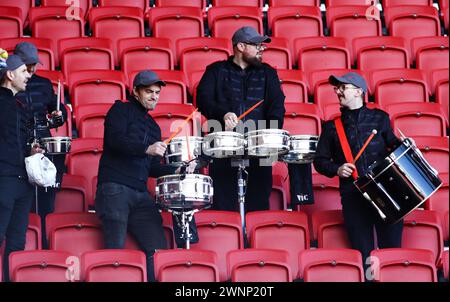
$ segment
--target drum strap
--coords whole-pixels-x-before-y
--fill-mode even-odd
[[[353,157],[344,129],[340,116],[334,120],[339,140],[345,157],[347,162],[349,163],[353,163]],[[353,178],[356,180],[358,177],[358,173],[356,169],[355,169],[352,174]]]

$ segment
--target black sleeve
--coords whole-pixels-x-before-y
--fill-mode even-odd
[[[113,150],[116,152],[138,157],[144,157],[148,155],[145,152],[148,146],[141,142],[131,140],[129,136],[127,131],[128,117],[128,111],[125,104],[120,101],[116,101],[116,102],[111,108],[108,112],[105,119],[105,132],[104,143],[108,145]]]
[[[267,111],[267,119],[270,125],[270,120],[276,120],[278,124],[278,129],[281,129],[283,127],[285,111],[284,100],[285,102],[285,96],[281,88],[281,84],[279,78],[275,69],[269,67],[266,72],[267,76],[267,86],[266,95],[268,104]]]
[[[401,144],[401,142],[395,135],[391,125],[390,119],[388,114],[384,112],[383,127],[382,135],[385,141],[387,146],[391,149],[395,148]]]
[[[150,158],[149,165],[150,163],[149,172],[149,177],[153,177],[156,178],[167,175],[175,174],[177,167],[176,167],[169,165],[161,164],[161,158],[157,156],[150,156]]]
[[[316,170],[321,174],[331,178],[337,175],[337,171],[340,165],[336,164],[333,160],[335,157],[336,147],[333,143],[332,136],[334,133],[332,126],[333,121],[330,121],[325,123],[317,145],[316,156],[313,163]]]
[[[216,98],[219,92],[217,91],[218,69],[211,66],[208,66],[206,70],[201,79],[197,88],[197,96],[196,98],[197,106],[202,114],[208,119],[214,119],[222,122],[225,114],[231,111],[228,105],[219,102]]]

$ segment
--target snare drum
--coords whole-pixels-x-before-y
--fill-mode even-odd
[[[165,157],[167,164],[181,165],[185,162],[198,157],[201,153],[203,138],[194,136],[188,136],[189,145],[189,149],[186,141],[186,137],[176,137],[172,139],[168,146]]]
[[[420,151],[409,139],[405,139],[401,145],[396,149],[386,158],[369,166],[367,174],[358,178],[354,183],[364,196],[375,208],[382,219],[388,223],[394,223],[400,220],[409,213],[418,207],[424,202],[442,186],[442,182],[439,178],[436,171],[428,163],[423,156]]]
[[[46,154],[52,155],[65,154],[69,153],[70,152],[71,144],[71,138],[69,137],[47,137],[45,138],[41,138],[39,141],[40,145],[46,150]]]
[[[242,134],[230,131],[224,131],[220,132],[216,132],[209,134],[204,137],[203,148],[203,153],[208,156],[216,158],[229,158],[244,155],[245,147],[245,140]]]
[[[310,163],[314,160],[318,142],[319,136],[303,135],[295,135],[290,137],[289,142],[290,149],[288,153],[279,158],[284,162],[292,164],[301,164]]]
[[[213,182],[211,177],[199,174],[178,174],[176,175],[169,175],[157,178],[156,187],[156,202],[164,208],[169,209],[203,209],[211,206],[213,194]]]
[[[249,156],[264,157],[276,155],[281,155],[287,153],[289,150],[289,132],[285,130],[277,129],[264,129],[260,130],[250,131],[246,134],[247,144],[247,152]]]

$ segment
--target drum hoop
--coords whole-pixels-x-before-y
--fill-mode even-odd
[[[46,137],[40,138],[40,141],[46,142],[63,141],[71,141],[71,138],[69,137],[58,136],[56,137]]]
[[[244,139],[244,135],[240,133],[228,131],[218,131],[220,132],[215,132],[207,134],[204,138],[211,137],[218,137],[218,136],[238,138],[240,139]]]
[[[245,137],[247,138],[250,136],[260,136],[264,134],[264,132],[267,132],[266,135],[269,134],[280,134],[284,136],[288,136],[289,138],[289,131],[282,129],[261,129],[259,130],[253,130],[246,133],[245,132]]]
[[[318,141],[319,137],[318,136],[310,135],[291,135],[290,138],[292,140],[299,139],[303,139],[307,138],[308,140],[317,141]]]

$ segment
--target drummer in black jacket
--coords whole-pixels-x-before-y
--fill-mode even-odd
[[[5,251],[3,255],[3,266],[4,280],[9,280],[8,272],[9,254],[14,251],[24,250],[28,221],[28,217],[33,197],[33,188],[28,181],[24,158],[43,150],[38,148],[31,148],[29,133],[27,127],[27,113],[26,104],[16,98],[17,93],[25,90],[30,76],[24,63],[17,55],[12,55],[5,61],[0,62],[0,146],[0,198],[0,247],[6,239]]]
[[[61,110],[57,111],[57,98],[53,90],[52,83],[46,78],[36,75],[37,64],[39,63],[38,52],[34,44],[27,42],[21,42],[15,46],[14,53],[20,57],[26,65],[31,78],[28,82],[26,91],[20,92],[17,96],[22,102],[26,104],[30,111],[30,119],[29,123],[35,132],[35,138],[38,140],[42,138],[46,138],[51,137],[50,129],[60,127],[67,121],[67,112],[63,104],[59,105]],[[54,211],[56,192],[60,187],[65,169],[65,154],[59,155],[46,155],[54,164],[57,169],[56,188],[48,187],[49,188],[38,187],[37,195],[39,204],[33,203],[32,210],[40,215],[43,232],[45,235],[45,217]],[[45,249],[47,245],[46,236],[42,236],[43,246]]]
[[[133,82],[133,96],[129,97],[127,101],[116,101],[108,112],[105,120],[104,141],[103,153],[100,162],[98,176],[98,182],[95,207],[102,224],[105,249],[121,249],[125,247],[127,231],[131,233],[147,256],[147,273],[149,282],[155,280],[153,269],[153,255],[156,249],[166,249],[167,245],[162,225],[162,219],[154,200],[147,191],[147,183],[148,177],[157,177],[179,173],[181,168],[161,164],[160,161],[166,150],[167,146],[161,139],[161,129],[148,112],[156,107],[162,86],[167,85],[154,72],[147,70],[137,74]],[[194,170],[195,165],[193,161],[187,169],[188,174]]]
[[[356,73],[348,73],[341,77],[331,76],[328,81],[333,85],[341,106],[341,119],[352,155],[356,156],[374,129],[378,132],[370,142],[365,150],[355,164],[347,162],[337,132],[335,124],[333,120],[325,122],[318,144],[314,166],[319,173],[329,177],[339,176],[341,199],[345,225],[352,247],[362,253],[364,265],[369,265],[366,259],[374,248],[374,226],[376,230],[378,248],[392,248],[401,246],[403,220],[391,226],[383,222],[376,210],[363,196],[353,183],[352,174],[356,168],[359,175],[365,175],[368,171],[368,167],[375,162],[383,159],[397,146],[402,142],[394,135],[388,114],[380,109],[367,109],[364,100],[364,95],[367,91],[367,86],[363,77]]]

